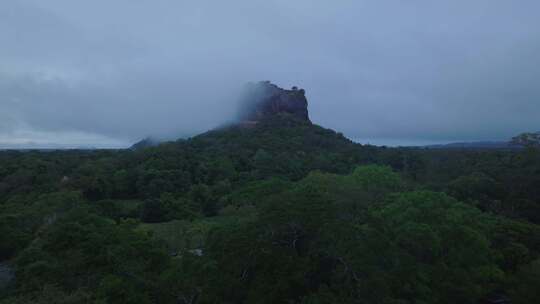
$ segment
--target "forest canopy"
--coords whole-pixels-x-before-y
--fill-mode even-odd
[[[0,251],[1,265],[14,275],[14,279],[1,278],[1,303],[476,303],[494,301],[511,301],[515,303],[534,303],[540,287],[540,151],[534,147],[518,150],[436,150],[378,147],[355,144],[338,133],[300,120],[280,116],[262,121],[252,128],[233,126],[208,132],[192,138],[134,150],[56,151],[6,151],[0,153]]]

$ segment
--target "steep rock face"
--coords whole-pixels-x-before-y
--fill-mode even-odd
[[[294,87],[290,90],[281,88],[267,81],[247,84],[245,95],[242,100],[240,116],[241,120],[245,123],[255,123],[267,117],[283,113],[292,114],[295,118],[309,122],[308,105],[304,90]]]

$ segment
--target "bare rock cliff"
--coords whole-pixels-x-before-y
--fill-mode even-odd
[[[254,123],[270,116],[282,114],[288,114],[293,116],[298,119],[310,122],[308,111],[308,103],[303,89],[299,89],[295,87],[289,90],[281,88],[267,81],[263,81],[256,83],[249,83],[246,88],[246,91],[242,99],[240,114],[240,120],[246,123]]]

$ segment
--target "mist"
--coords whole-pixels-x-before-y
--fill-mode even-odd
[[[347,1],[314,3],[310,1],[225,1],[120,0],[116,1],[22,0],[0,2],[0,148],[21,147],[125,147],[146,136],[168,139],[193,135],[230,121],[238,112],[238,95],[244,84],[250,81],[269,80],[285,88],[297,86],[306,90],[311,121],[336,130],[357,141],[381,144],[415,144],[478,140],[505,140],[520,132],[540,130],[540,35],[539,2],[531,0],[516,2],[499,0],[457,1]]]

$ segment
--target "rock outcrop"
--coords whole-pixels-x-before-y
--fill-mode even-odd
[[[308,103],[303,89],[299,89],[295,87],[289,90],[281,88],[267,81],[263,81],[256,83],[249,83],[246,88],[246,91],[243,97],[240,111],[240,120],[245,124],[253,124],[268,117],[280,114],[288,114],[298,119],[305,121],[310,121],[308,113]]]

